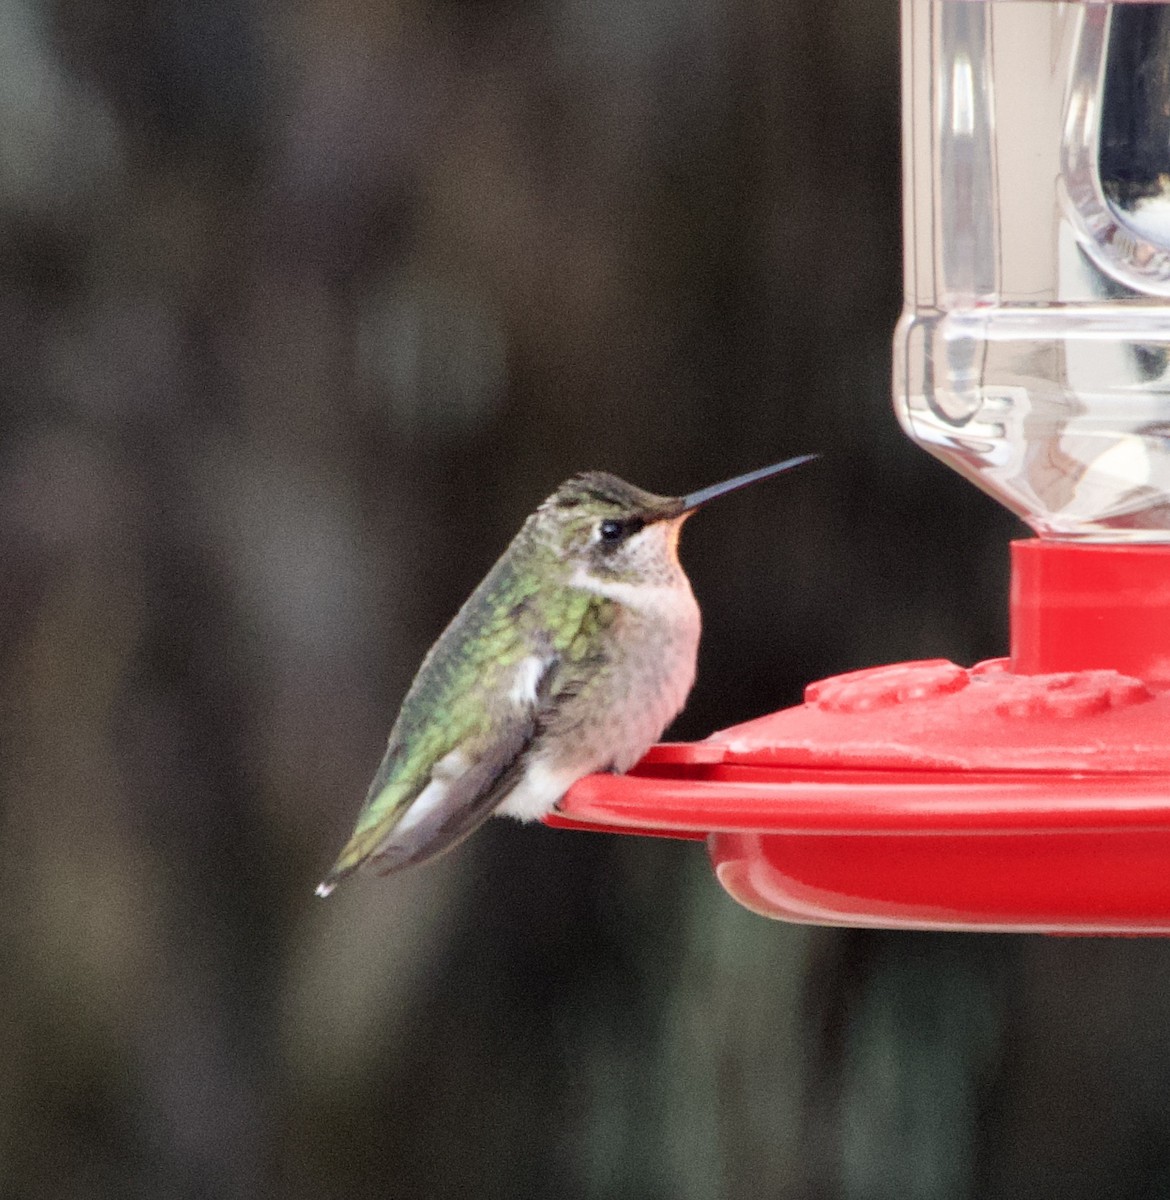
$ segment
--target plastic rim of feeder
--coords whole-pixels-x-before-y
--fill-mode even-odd
[[[855,671],[809,685],[803,704],[720,732],[700,743],[659,745],[627,776],[591,776],[577,783],[547,823],[560,827],[707,839],[716,876],[732,897],[763,915],[809,923],[1079,934],[1170,934],[1170,546],[1028,541],[1012,544],[1012,657],[964,668],[941,659]]]

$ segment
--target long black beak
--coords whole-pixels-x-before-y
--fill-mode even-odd
[[[711,500],[799,466],[818,457],[818,455],[813,454],[796,457],[738,476],[727,481],[704,488],[680,498],[681,514],[689,514]]]

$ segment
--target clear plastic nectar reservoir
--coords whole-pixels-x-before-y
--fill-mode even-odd
[[[1046,0],[903,0],[904,172],[906,302],[895,343],[895,395],[900,419],[911,437],[1014,510],[1045,538],[1170,542],[1170,4],[1051,3]]]

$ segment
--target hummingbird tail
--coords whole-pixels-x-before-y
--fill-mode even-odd
[[[384,834],[376,828],[365,830],[355,834],[343,849],[336,862],[316,889],[316,895],[323,898],[328,897],[340,883],[353,874],[374,854]]]
[[[329,896],[335,889],[338,884],[350,873],[344,872],[331,871],[317,886],[315,893],[318,897],[325,898]]]

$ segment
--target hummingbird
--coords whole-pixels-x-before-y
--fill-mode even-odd
[[[805,454],[679,497],[653,495],[608,473],[588,470],[565,481],[536,509],[427,654],[403,702],[351,837],[316,893],[325,897],[345,878],[365,866],[384,874],[434,858],[458,843],[495,812],[528,821],[545,817],[575,782],[594,772],[624,773],[643,756],[683,707],[695,678],[701,614],[677,552],[680,529],[689,516],[710,501],[816,458]]]

